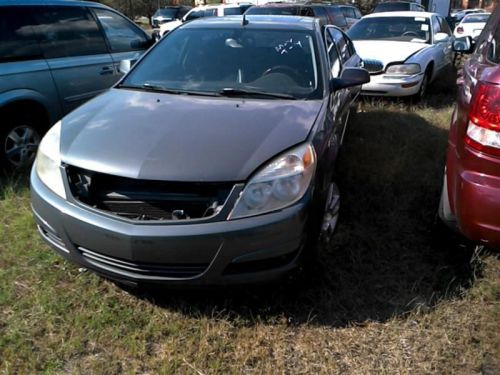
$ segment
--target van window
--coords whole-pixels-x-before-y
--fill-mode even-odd
[[[230,15],[240,15],[243,13],[241,8],[239,7],[226,7],[228,8],[224,8],[224,14],[225,16]]]
[[[100,31],[97,24],[91,14],[86,8],[73,6],[63,7],[54,6],[46,7],[41,6],[32,8],[32,15],[36,23],[34,30],[37,35],[40,39],[42,49],[46,58],[54,58],[78,56],[103,54],[108,52],[103,36]]]
[[[341,11],[337,8],[333,6],[326,6],[326,8],[332,23],[334,25],[342,28],[347,27],[347,23],[344,16]]]
[[[104,30],[112,52],[124,52],[145,49],[147,46],[147,40],[144,34],[139,30],[130,22],[119,14],[103,9],[94,9],[95,12]]]
[[[0,62],[7,62],[39,59],[43,58],[38,42],[33,33],[31,18],[23,11],[18,8],[4,7],[0,7]]]

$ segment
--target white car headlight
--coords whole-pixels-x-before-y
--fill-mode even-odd
[[[420,64],[414,63],[409,63],[407,64],[402,64],[392,65],[387,68],[386,71],[387,74],[402,75],[410,75],[417,74],[421,72],[421,69]]]
[[[229,216],[229,219],[233,219],[256,215],[281,209],[291,205],[302,198],[310,185],[316,166],[316,156],[313,147],[309,144],[304,144],[288,151],[277,157],[270,162],[258,172],[254,176],[248,183],[238,199],[233,210]]]
[[[46,133],[39,146],[35,163],[36,171],[41,181],[56,194],[65,199],[66,197],[62,176],[60,170],[61,161],[60,154],[60,144],[61,122],[59,121]]]

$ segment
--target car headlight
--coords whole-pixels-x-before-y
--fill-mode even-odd
[[[60,144],[61,122],[59,121],[46,133],[39,146],[35,163],[35,166],[38,176],[43,183],[56,194],[65,199],[66,197],[63,181],[60,169],[61,162],[60,153]]]
[[[229,216],[229,219],[233,219],[256,215],[281,209],[291,205],[302,198],[310,185],[316,166],[316,156],[313,147],[309,144],[304,144],[290,150],[275,158],[255,174],[248,183],[238,199],[233,210]]]
[[[421,72],[421,68],[419,64],[415,63],[410,63],[406,64],[398,64],[389,66],[386,70],[387,75],[388,74],[403,75],[410,75],[417,74]]]

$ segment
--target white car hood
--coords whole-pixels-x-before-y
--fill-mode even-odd
[[[359,40],[353,42],[357,53],[363,60],[378,60],[382,62],[385,68],[388,63],[405,61],[407,58],[420,50],[429,46],[428,44],[416,42],[383,41],[375,40]]]

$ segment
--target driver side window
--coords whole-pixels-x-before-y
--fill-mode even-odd
[[[330,32],[332,28],[327,28],[325,31],[325,40],[329,61],[331,74],[334,79],[340,76],[341,68],[341,62],[339,54],[337,48],[336,44],[335,44]]]

